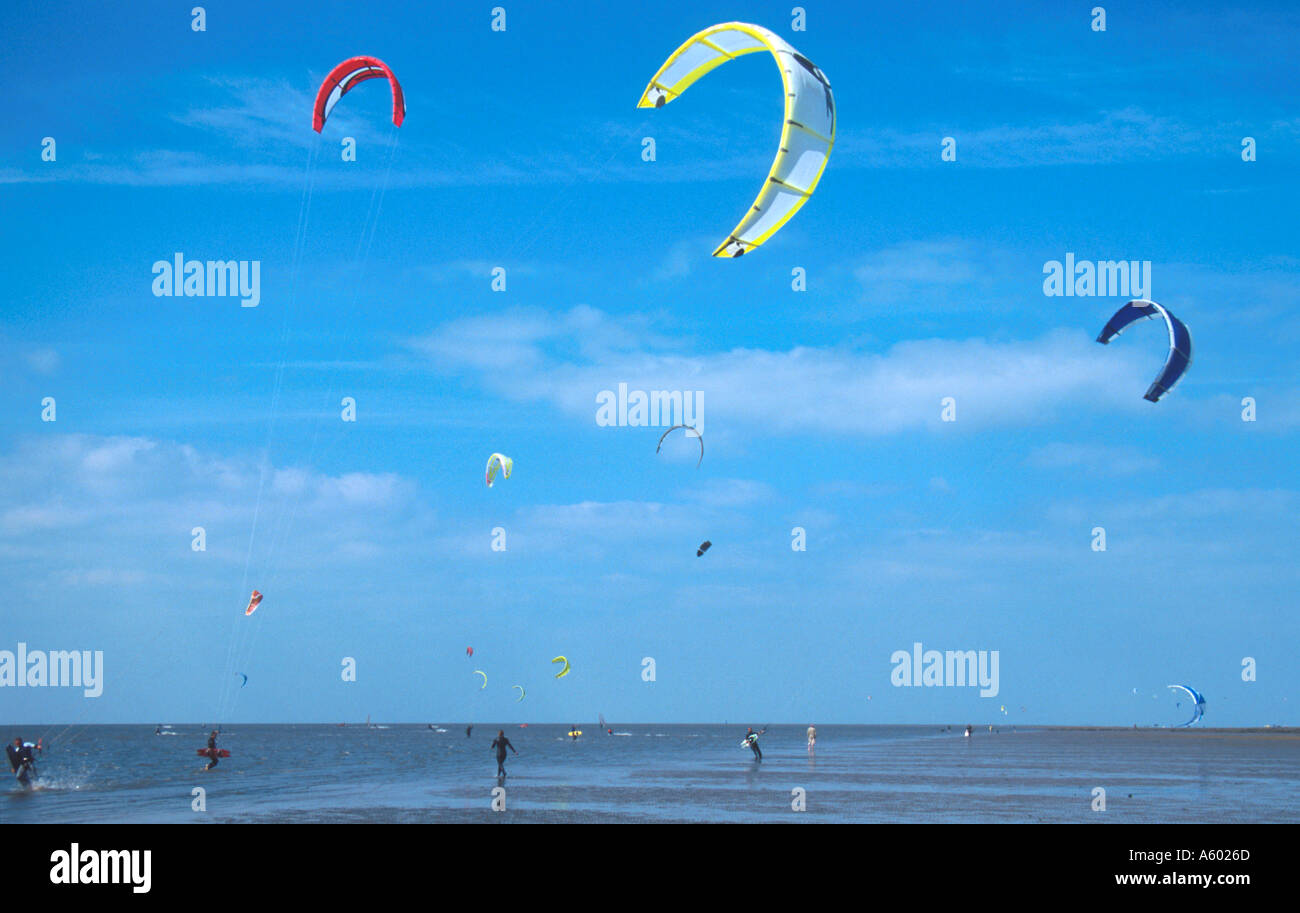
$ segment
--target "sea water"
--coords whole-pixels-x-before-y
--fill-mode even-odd
[[[0,780],[0,818],[5,822],[787,822],[1300,822],[1300,730],[1143,730],[1004,727],[963,737],[963,726],[818,726],[815,752],[808,751],[804,725],[773,726],[760,738],[761,764],[742,743],[745,727],[719,725],[611,724],[616,736],[589,725],[578,740],[567,738],[568,725],[476,725],[468,738],[463,723],[440,723],[443,734],[421,725],[226,725],[217,744],[233,753],[210,772],[201,772],[207,728],[177,724],[168,736],[154,735],[154,726],[10,727],[0,729],[6,740],[48,733],[35,790]],[[492,741],[502,728],[518,752],[506,760],[507,778],[498,781]]]

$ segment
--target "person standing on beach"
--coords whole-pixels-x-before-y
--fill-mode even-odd
[[[504,730],[499,730],[498,736],[493,742],[491,747],[496,749],[498,769],[497,776],[504,777],[507,775],[503,765],[506,758],[506,752],[507,748],[517,755],[517,751],[504,734]]]
[[[816,733],[815,725],[810,725],[807,731],[807,745],[809,752],[815,751]]]

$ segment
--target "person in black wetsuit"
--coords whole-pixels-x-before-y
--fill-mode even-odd
[[[748,744],[755,756],[756,761],[761,762],[762,758],[761,750],[758,745],[758,738],[761,733],[755,733],[751,726],[749,726],[745,740]]]
[[[472,724],[467,726],[466,731],[467,738],[471,737],[472,730],[473,728]]]
[[[6,753],[17,780],[24,784],[29,783],[31,777],[35,774],[33,749],[36,747],[31,744],[23,742],[21,738],[15,738],[11,745],[6,746]]]
[[[217,766],[219,758],[216,743],[216,739],[218,734],[218,730],[213,730],[210,735],[207,745],[208,753],[210,760],[207,766],[202,770],[207,771]]]
[[[506,776],[506,772],[503,765],[506,758],[506,754],[507,748],[517,755],[517,751],[504,734],[504,730],[499,730],[498,736],[493,742],[491,747],[496,748],[498,769],[497,776],[502,777]]]

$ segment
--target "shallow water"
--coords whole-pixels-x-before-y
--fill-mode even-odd
[[[803,726],[774,726],[761,738],[762,765],[740,744],[744,728],[718,725],[617,725],[612,737],[591,726],[577,742],[566,737],[564,724],[506,728],[518,753],[506,761],[505,813],[491,811],[496,767],[490,744],[499,726],[476,725],[471,739],[460,724],[444,723],[446,734],[423,726],[231,725],[218,742],[233,753],[210,772],[200,773],[206,729],[178,724],[175,737],[155,737],[152,726],[90,726],[56,739],[41,756],[38,789],[24,791],[11,782],[0,787],[0,818],[7,822],[437,821],[964,822],[1300,822],[1300,730],[1097,730],[1029,728],[978,731],[970,738],[932,726],[819,726],[815,755],[808,754]],[[193,788],[205,789],[206,812],[192,811]],[[1106,790],[1106,812],[1091,810],[1096,786]],[[805,791],[806,811],[792,811],[796,788]]]

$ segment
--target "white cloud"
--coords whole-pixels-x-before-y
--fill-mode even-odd
[[[1204,148],[1209,134],[1220,129],[1219,125],[1199,126],[1170,117],[1153,115],[1135,106],[1102,112],[1094,120],[1029,124],[974,124],[909,131],[893,128],[875,128],[868,132],[843,131],[834,154],[838,167],[947,167],[940,160],[939,138],[949,135],[956,137],[959,167],[1028,167],[1161,160],[1185,156],[1189,151]]]
[[[25,359],[29,367],[35,372],[45,375],[50,375],[56,372],[60,366],[61,360],[57,351],[47,346],[29,350],[25,355]]]
[[[1159,469],[1160,462],[1156,457],[1144,454],[1134,448],[1103,445],[1054,442],[1036,449],[1027,456],[1026,463],[1032,467],[1044,469],[1081,470],[1093,475],[1127,475]]]
[[[353,472],[331,475],[303,466],[276,467],[256,460],[215,456],[175,442],[134,437],[65,435],[24,438],[0,459],[0,554],[21,557],[19,546],[39,548],[53,570],[66,563],[63,581],[106,582],[105,569],[156,574],[158,565],[188,557],[191,529],[202,526],[208,534],[208,569],[241,566],[247,560],[264,569],[272,562],[328,562],[329,556],[358,558],[369,554],[365,542],[400,548],[413,542],[412,523],[426,536],[432,527],[427,510],[421,510],[416,484],[393,474]],[[91,555],[101,566],[84,566]]]
[[[817,433],[871,436],[926,429],[953,432],[995,426],[1038,424],[1055,412],[1109,407],[1132,408],[1132,390],[1143,385],[1141,359],[1132,353],[1106,352],[1102,359],[1087,332],[1058,330],[1030,340],[996,342],[980,339],[906,341],[880,352],[798,346],[785,350],[742,348],[692,355],[662,338],[640,334],[640,327],[585,307],[555,315],[534,311],[455,321],[412,343],[439,372],[468,375],[494,394],[517,401],[545,401],[575,417],[594,421],[596,393],[626,383],[630,389],[704,391],[706,422],[761,427],[765,433]],[[940,422],[941,399],[957,398],[957,423]]]

